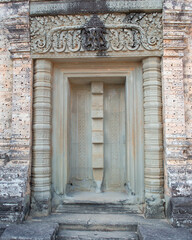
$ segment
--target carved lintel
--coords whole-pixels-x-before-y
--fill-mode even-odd
[[[31,17],[31,46],[32,54],[69,54],[82,53],[88,51],[104,51],[108,53],[117,52],[142,51],[162,51],[162,30],[161,13],[131,13],[129,14],[103,14],[95,15],[55,16]]]

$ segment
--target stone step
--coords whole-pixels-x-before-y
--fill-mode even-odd
[[[135,215],[131,214],[132,215],[118,214],[74,214],[68,213],[64,214],[60,213],[61,214],[50,214],[52,215],[46,217],[36,218],[31,219],[32,222],[35,222],[40,221],[53,223],[54,222],[59,224],[60,229],[65,230],[73,230],[94,231],[131,231],[136,232],[137,230],[138,223],[144,220],[143,216],[139,215]]]
[[[68,239],[72,239],[91,240],[98,239],[102,240],[107,239],[137,240],[138,239],[137,232],[138,223],[133,221],[134,218],[129,219],[126,215],[110,214],[82,214],[78,215],[76,214],[73,216],[71,214],[71,218],[66,221],[60,221],[59,225],[59,229],[58,240]]]
[[[66,230],[60,230],[58,235],[57,236],[57,240],[108,240],[139,240],[139,239],[136,233],[127,231],[113,231],[109,232],[101,231],[84,231]]]
[[[55,213],[63,213],[90,214],[106,213],[111,214],[109,213],[116,214],[140,214],[141,212],[141,211],[138,206],[125,204],[112,204],[102,203],[98,204],[92,203],[65,203],[61,205],[55,210]]]
[[[137,230],[137,224],[135,223],[124,223],[118,224],[102,223],[104,224],[90,223],[90,224],[88,223],[84,225],[85,224],[71,224],[61,223],[60,225],[60,229],[65,230],[70,230],[87,231],[132,231],[136,232]]]
[[[2,225],[1,227],[4,231],[0,239],[3,240],[25,240],[23,239],[32,240],[40,240],[44,239],[48,240],[59,239],[57,240],[68,239],[87,240],[96,239],[100,240],[109,239],[114,240],[112,239],[149,240],[192,240],[192,234],[186,229],[175,229],[164,219],[145,219],[142,215],[109,214],[51,214],[50,216],[44,217],[30,218],[24,223],[20,224]]]
[[[21,219],[21,210],[23,207],[23,201],[21,199],[17,199],[13,198],[15,199],[0,199],[0,222],[13,222],[17,220],[17,219]]]
[[[6,228],[2,235],[0,239],[3,240],[55,240],[59,229],[59,225],[56,223],[45,222],[41,221],[42,222],[28,222],[21,224],[13,224]]]
[[[138,226],[138,235],[140,240],[190,240],[192,239],[192,235],[188,229],[177,228],[173,228],[173,227],[167,224],[168,225],[148,224],[143,224]]]
[[[72,193],[64,198],[62,203],[54,210],[54,212],[59,213],[68,213],[91,214],[100,214],[104,213],[133,214],[142,214],[142,205],[136,204],[134,199],[133,196],[129,196],[125,193],[106,192],[102,193],[82,192],[74,192],[76,193]]]

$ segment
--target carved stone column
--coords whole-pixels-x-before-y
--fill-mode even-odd
[[[163,197],[163,146],[162,123],[162,113],[161,80],[161,59],[158,57],[150,57],[143,60],[143,70],[144,92],[144,124],[145,158],[145,201],[146,205],[145,210],[145,216],[149,218],[160,218],[164,216]]]
[[[49,215],[51,208],[51,145],[51,77],[52,65],[50,61],[46,60],[36,60],[35,64],[34,83],[33,118],[33,150],[32,173],[32,214],[37,215]]]

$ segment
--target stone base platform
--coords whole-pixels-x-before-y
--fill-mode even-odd
[[[96,214],[94,213],[101,214],[139,214],[143,213],[143,204],[135,204],[134,202],[134,198],[132,198],[125,193],[114,192],[96,193],[84,193],[77,192],[67,196],[64,198],[62,203],[58,205],[55,209],[53,207],[52,210],[53,212],[58,213],[68,214],[72,213],[81,214]]]
[[[28,221],[22,224],[13,224],[6,228],[2,235],[0,239],[3,240],[55,240],[58,232],[59,226],[57,223],[45,222],[34,222]]]
[[[52,214],[48,217],[30,218],[23,224],[15,224],[8,226],[2,235],[1,240],[62,240],[66,239],[81,240],[103,240],[107,239],[120,240],[171,240],[192,240],[192,234],[186,229],[173,228],[165,219],[159,220],[154,219],[152,220],[145,219],[142,215],[126,214],[72,214],[74,213],[66,214],[60,214]]]

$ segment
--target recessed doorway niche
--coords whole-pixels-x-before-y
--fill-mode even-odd
[[[90,199],[90,195],[98,199],[102,198],[104,192],[106,197],[114,192],[114,199],[124,196],[128,203],[142,203],[144,198],[144,147],[143,136],[144,132],[143,119],[143,92],[142,73],[140,64],[130,64],[124,68],[124,63],[122,69],[105,63],[102,67],[95,63],[93,70],[88,64],[79,66],[74,70],[68,63],[66,66],[59,64],[55,65],[52,89],[52,184],[53,204],[54,208],[63,201],[69,197],[78,197],[78,194],[84,194],[84,199]]]
[[[69,134],[70,150],[68,158],[68,163],[69,167],[67,189],[68,192],[75,191],[90,191],[94,192],[117,191],[126,192],[126,154],[125,147],[126,143],[125,122],[125,83],[120,83],[118,78],[101,78],[103,77],[95,79],[91,78],[84,79],[76,78],[76,80],[72,79],[74,83],[70,83],[70,89],[69,130],[68,128]]]

